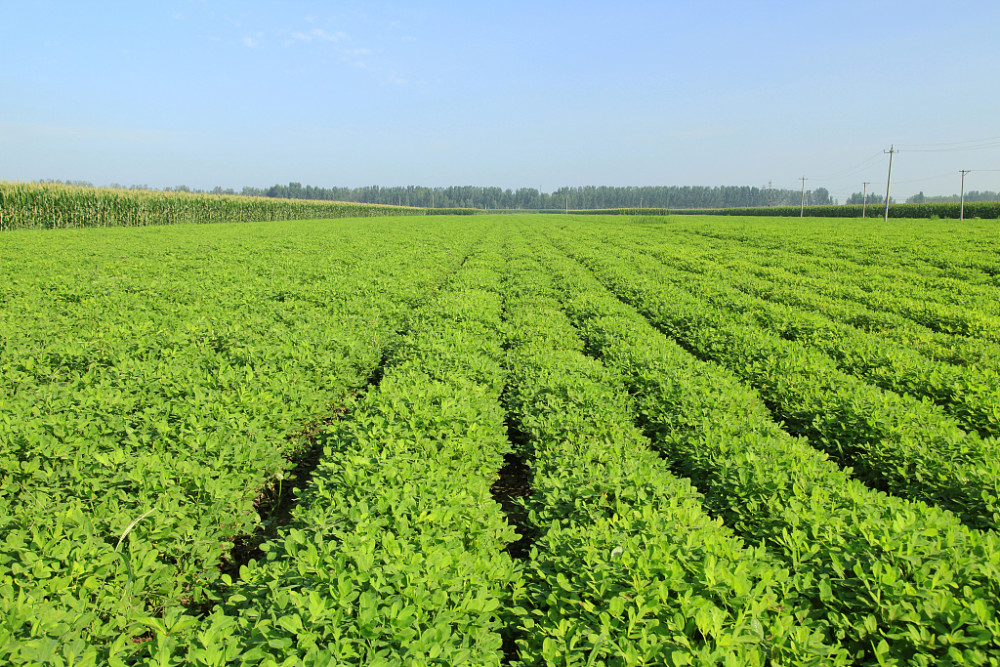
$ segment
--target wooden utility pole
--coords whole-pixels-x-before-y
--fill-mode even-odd
[[[961,200],[960,217],[960,221],[964,221],[964,181],[965,175],[972,170],[961,170]]]
[[[884,221],[887,222],[889,210],[889,198],[891,179],[892,158],[895,152],[894,149],[894,145],[891,145],[890,150],[883,153],[889,153],[889,163],[887,181],[887,186],[885,204]]]

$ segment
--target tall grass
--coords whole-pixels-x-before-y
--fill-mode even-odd
[[[184,223],[240,222],[396,215],[426,215],[427,209],[370,204],[284,199],[176,192],[160,192],[72,186],[54,183],[29,183],[0,181],[0,230],[127,226],[139,226]]]

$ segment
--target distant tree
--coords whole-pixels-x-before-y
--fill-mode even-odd
[[[1000,201],[1000,192],[971,190],[965,193],[965,202]],[[961,200],[961,196],[957,193],[952,195],[926,196],[926,202],[931,203],[941,203],[952,202],[956,203]]]
[[[966,201],[1000,201],[1000,192],[990,191],[978,191],[974,190],[966,193]]]
[[[828,189],[821,187],[811,191],[809,200],[812,205],[828,205],[832,204]]]
[[[863,201],[867,201],[868,205],[876,204],[876,205],[884,203],[884,197],[872,192],[868,192],[865,199],[862,192],[855,192],[847,199],[845,203],[851,205],[862,205]]]

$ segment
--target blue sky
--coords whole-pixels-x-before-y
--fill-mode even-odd
[[[1000,2],[990,1],[698,2],[307,2],[25,2],[0,0],[0,180],[68,179],[128,185],[214,187],[266,186],[293,181],[315,185],[491,185],[551,189],[566,185],[766,185],[798,189],[800,175],[843,200],[867,181],[884,193],[889,144],[901,149],[893,164],[893,197],[958,192],[960,169],[972,169],[965,188],[1000,190],[1000,161]]]

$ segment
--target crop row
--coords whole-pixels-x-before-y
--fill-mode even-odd
[[[944,218],[959,219],[961,212],[961,203],[927,203],[923,204],[904,203],[889,205],[888,214],[890,218]],[[802,206],[774,206],[772,207],[750,207],[707,209],[672,209],[671,214],[784,217],[799,217],[802,210]],[[844,205],[805,206],[805,214],[811,217],[860,218],[863,211],[867,218],[882,218],[885,214],[885,206],[869,204],[864,208],[859,204]],[[1000,202],[967,202],[964,213],[966,218],[974,218],[995,219],[1000,217]]]
[[[143,645],[152,620],[211,605],[233,542],[258,530],[273,517],[258,515],[254,500],[278,485],[313,444],[302,434],[367,382],[411,308],[456,265],[482,227],[444,237],[427,228],[386,240],[375,222],[354,230],[346,242],[333,230],[316,223],[290,238],[274,227],[173,228],[147,231],[103,230],[62,238],[27,233],[3,239],[8,296],[0,326],[0,535],[0,663],[21,665],[63,660],[73,664],[98,664]],[[18,244],[31,245],[33,252],[17,252]]]
[[[1000,521],[1000,463],[997,440],[966,433],[936,407],[907,396],[881,390],[842,372],[829,357],[796,341],[785,340],[749,322],[720,310],[663,280],[661,264],[640,254],[602,244],[592,248],[577,236],[571,245],[563,240],[562,245],[594,271],[611,290],[636,307],[656,325],[702,358],[723,364],[759,390],[764,399],[789,430],[809,437],[812,443],[853,468],[856,475],[874,487],[911,498],[925,500],[957,512],[972,526],[996,526]]]
[[[242,222],[408,215],[426,215],[426,209],[370,204],[299,200],[178,192],[156,192],[118,189],[81,187],[57,184],[0,182],[0,230],[163,225],[182,223]]]
[[[317,437],[323,448],[322,458],[280,535],[263,545],[266,557],[249,562],[227,588],[221,602],[204,621],[179,633],[169,626],[160,628],[150,648],[152,665],[240,665],[420,665],[499,664],[501,643],[497,608],[517,584],[517,569],[502,549],[515,537],[489,490],[509,446],[500,398],[504,382],[500,333],[499,277],[488,248],[475,251],[439,292],[412,313],[410,333],[393,348],[378,387],[351,401],[343,417],[319,430]]]
[[[811,261],[800,258],[791,261],[770,250],[771,262],[761,259],[757,262],[752,252],[745,253],[744,262],[765,264],[777,261],[779,270],[794,276],[797,282],[821,294],[841,300],[858,303],[878,311],[895,313],[940,333],[977,338],[996,343],[1000,340],[1000,310],[995,300],[996,285],[991,281],[981,285],[971,284],[964,279],[921,279],[915,276],[912,282],[908,282],[898,275],[862,265],[852,267],[821,267],[815,257]]]
[[[532,259],[518,259],[510,263],[507,281],[506,326],[511,371],[508,398],[511,421],[528,437],[521,453],[530,463],[529,533],[534,538],[524,571],[526,599],[512,614],[519,658],[511,664],[580,665],[687,665],[844,664],[846,652],[823,641],[825,626],[809,602],[791,590],[789,573],[760,548],[747,547],[725,527],[704,513],[698,492],[686,480],[673,476],[635,425],[633,402],[616,375],[582,352],[583,343],[555,298],[551,278]],[[523,240],[514,240],[515,257],[530,251]]]
[[[875,288],[903,296],[917,294],[921,297],[946,304],[970,305],[970,299],[994,314],[996,306],[989,297],[997,284],[999,268],[995,260],[996,243],[992,243],[989,225],[971,225],[941,233],[943,229],[927,230],[927,223],[912,222],[904,226],[898,225],[893,229],[851,229],[851,224],[800,225],[793,242],[786,229],[765,224],[739,228],[722,225],[696,227],[668,225],[645,225],[644,236],[651,238],[685,238],[690,246],[712,250],[719,258],[742,259],[750,263],[787,268],[794,275],[809,277],[837,276],[838,282],[867,291]]]
[[[960,366],[996,367],[1000,361],[1000,345],[989,341],[970,338],[935,330],[897,313],[872,308],[857,301],[830,295],[824,285],[841,280],[840,275],[831,275],[820,281],[809,281],[803,277],[804,271],[789,266],[779,259],[762,257],[746,253],[739,259],[723,256],[732,254],[732,249],[721,252],[710,259],[703,257],[690,257],[690,245],[683,260],[671,258],[671,264],[693,273],[717,275],[734,288],[759,298],[819,313],[833,320],[844,323],[861,330],[878,334],[882,339],[910,348],[928,358]]]
[[[877,335],[882,339],[911,349],[930,359],[960,366],[996,368],[1000,362],[1000,344],[937,331],[896,313],[874,309],[858,302],[821,293],[823,282],[813,286],[803,279],[802,271],[790,269],[780,260],[752,255],[735,259],[732,250],[717,253],[710,258],[703,255],[693,255],[689,244],[682,256],[671,256],[670,265],[694,274],[716,276],[735,289],[764,300],[818,313],[828,318]],[[663,258],[661,245],[656,245],[656,255]],[[840,277],[830,276],[824,282],[837,281]]]
[[[828,625],[827,640],[844,646],[854,664],[992,664],[1000,647],[997,601],[1000,597],[1000,553],[996,533],[970,530],[949,513],[868,489],[801,439],[792,437],[773,421],[761,397],[741,383],[729,370],[698,360],[665,337],[633,309],[611,296],[593,275],[555,249],[544,249],[544,263],[554,271],[566,305],[589,350],[622,376],[635,400],[637,418],[674,471],[689,477],[704,495],[704,505],[751,543],[762,545],[791,571],[791,591],[811,603]],[[540,247],[545,244],[540,234],[532,239]]]
[[[992,232],[996,226],[990,222],[967,222],[961,225],[915,220],[885,223],[869,221],[828,221],[817,219],[801,221],[773,220],[729,220],[689,219],[678,218],[671,221],[670,228],[705,239],[735,242],[749,250],[757,248],[773,252],[778,256],[797,255],[806,260],[813,259],[820,267],[829,266],[836,260],[844,260],[881,271],[901,272],[932,280],[943,278],[959,278],[973,285],[991,283],[995,285],[998,272],[995,255],[998,244]],[[805,267],[812,266],[807,260]]]
[[[940,233],[894,270],[864,256],[867,232],[859,228],[833,251],[819,229],[803,232],[817,265],[777,250],[793,229],[769,221],[757,232],[736,221],[633,224],[584,216],[478,217],[464,219],[354,220],[349,226],[324,223],[225,225],[0,234],[0,663],[17,665],[669,665],[1000,665],[1000,552],[995,440],[964,432],[955,420],[990,434],[996,365],[985,352],[991,343],[931,331],[897,314],[883,321],[924,348],[844,322],[878,314],[858,301],[820,294],[794,277],[828,281],[852,262],[913,286],[925,271],[940,296],[948,285],[926,247],[958,247]],[[991,293],[985,242],[962,255],[969,296]],[[514,483],[526,497],[521,510],[500,502],[497,489]],[[527,472],[512,482],[509,463],[516,458]]]
[[[893,295],[925,299],[938,303],[980,309],[996,315],[997,306],[992,297],[996,284],[994,276],[979,262],[984,258],[973,255],[968,256],[975,266],[939,265],[918,257],[898,255],[879,247],[863,248],[852,247],[842,248],[819,242],[790,245],[787,241],[756,242],[752,240],[701,239],[712,241],[712,248],[719,258],[737,259],[747,264],[782,267],[794,275],[822,278],[836,276],[838,284],[856,287],[869,292],[877,290]],[[949,245],[935,250],[934,258],[939,253],[956,253],[960,262],[964,248]],[[740,251],[738,255],[732,255],[737,247]]]
[[[1000,374],[991,367],[960,367],[928,358],[905,346],[823,316],[748,295],[730,284],[741,280],[739,269],[721,272],[704,265],[695,272],[674,267],[683,248],[671,245],[661,245],[644,251],[660,261],[655,275],[675,287],[686,291],[743,322],[769,330],[788,340],[797,341],[824,352],[844,371],[885,389],[929,399],[937,403],[966,429],[975,431],[984,436],[1000,436]]]

